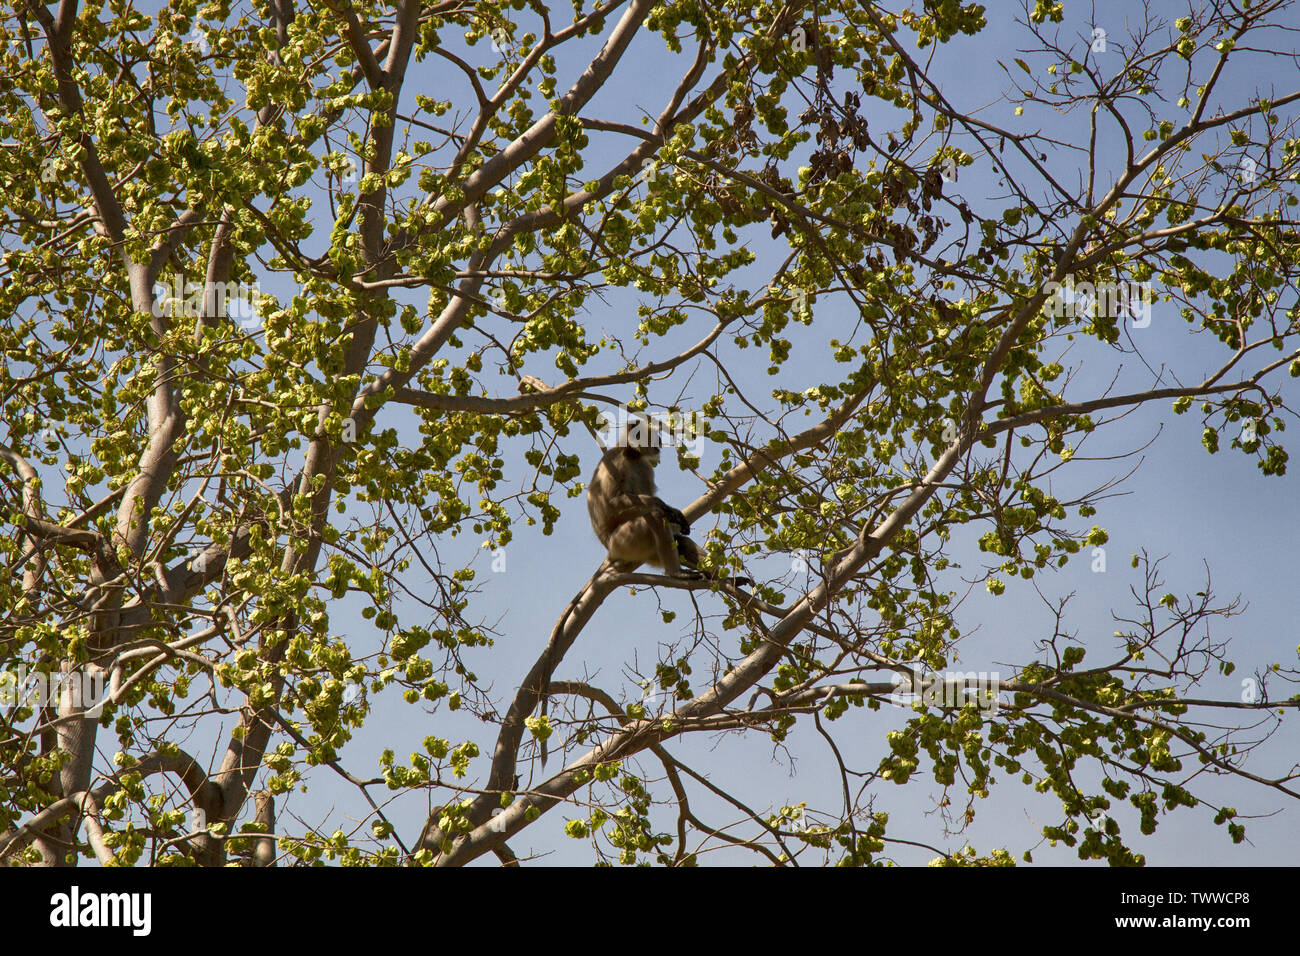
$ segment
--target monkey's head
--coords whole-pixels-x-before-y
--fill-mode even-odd
[[[655,422],[639,417],[620,422],[613,435],[615,439],[612,446],[620,451],[627,460],[633,461],[646,458],[652,466],[658,464],[660,458],[661,442],[660,428]]]

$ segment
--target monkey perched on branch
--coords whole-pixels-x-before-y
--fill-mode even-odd
[[[663,568],[668,578],[725,582],[738,588],[753,585],[748,577],[724,577],[698,567],[702,555],[699,546],[688,537],[691,528],[683,513],[655,495],[654,469],[660,458],[659,435],[643,421],[634,427],[621,429],[614,445],[606,448],[587,487],[588,511],[596,536],[607,549],[609,560],[634,566],[646,563]],[[537,669],[537,696],[541,714],[546,716],[550,681],[559,656],[554,642],[562,627],[558,624]],[[539,741],[542,766],[546,763],[548,747],[545,736]],[[582,596],[581,592],[570,605],[570,611]]]
[[[633,435],[621,433],[619,443],[605,451],[588,485],[587,502],[593,529],[611,560],[636,565],[648,563],[662,568],[667,577],[680,579],[726,581],[736,586],[749,586],[752,580],[745,577],[724,578],[698,567],[701,557],[700,547],[689,538],[690,526],[682,512],[655,495],[654,470],[660,456],[657,435],[653,433],[641,440],[636,437],[643,430],[637,429]]]

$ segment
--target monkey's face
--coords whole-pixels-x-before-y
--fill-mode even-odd
[[[643,459],[653,467],[658,466],[660,459],[660,448],[656,445],[641,447],[632,445],[628,445],[623,447],[623,452],[626,458],[633,461]]]
[[[658,464],[660,456],[661,437],[659,426],[647,419],[636,417],[622,425],[615,437],[614,446],[621,449],[626,460],[632,461],[644,458],[652,467]]]

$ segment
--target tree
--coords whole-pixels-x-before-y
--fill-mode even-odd
[[[1201,677],[1233,666],[1207,626],[1237,605],[1164,594],[1157,562],[1137,554],[1139,610],[1094,664],[1060,628],[1005,679],[947,673],[964,632],[956,617],[958,552],[987,556],[975,579],[996,595],[1075,560],[1105,560],[1106,532],[1089,522],[1109,486],[1065,499],[1052,491],[1084,442],[1141,405],[1200,411],[1208,453],[1227,445],[1283,476],[1286,377],[1299,375],[1296,90],[1233,92],[1231,76],[1296,56],[1288,2],[1196,4],[1170,22],[1154,8],[1123,37],[1046,0],[1024,9],[1005,109],[980,110],[936,78],[989,23],[978,4],[616,3],[257,1],[254,14],[175,0],[151,17],[118,0],[97,9],[21,2],[3,21],[3,240],[4,562],[0,648],[11,693],[0,731],[0,858],[31,863],[266,864],[274,860],[459,865],[491,853],[511,863],[515,838],[547,812],[580,810],[564,828],[628,862],[694,863],[705,848],[740,846],[767,860],[881,861],[895,835],[871,796],[923,773],[967,800],[964,823],[998,776],[1059,797],[1063,815],[1043,835],[1119,865],[1143,860],[1109,808],[1130,803],[1148,834],[1164,811],[1197,805],[1200,771],[1231,775],[1298,797],[1293,778],[1245,764],[1253,743],[1218,729],[1224,718],[1278,725],[1298,697],[1273,699],[1262,676],[1247,701],[1200,697]],[[649,418],[677,441],[683,469],[717,457],[686,517],[720,516],[706,544],[714,568],[791,566],[750,591],[601,564],[549,631],[511,633],[508,656],[485,618],[476,542],[545,556],[565,499],[577,497],[608,409]],[[729,782],[679,757],[692,739],[784,738],[808,724],[829,743],[900,694],[911,708],[865,770],[840,761],[839,809],[752,808]],[[645,676],[651,700],[573,676],[587,631],[619,626],[610,595],[631,584],[685,611],[682,645]],[[1173,303],[1216,370],[1116,372],[1113,359],[1150,322],[1153,301]],[[348,744],[379,707],[398,707],[425,742],[405,763],[386,748],[377,777],[349,760]],[[333,776],[348,782],[357,832],[283,812],[289,794]],[[945,862],[1012,863],[1002,848]],[[672,804],[672,833],[657,826],[662,801]],[[1215,818],[1242,838],[1230,806]]]

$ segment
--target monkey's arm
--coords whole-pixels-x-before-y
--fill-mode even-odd
[[[689,534],[690,526],[681,511],[669,505],[657,496],[641,494],[622,494],[611,497],[607,504],[607,520],[610,525],[616,526],[638,517],[657,514],[662,516],[682,534]]]

